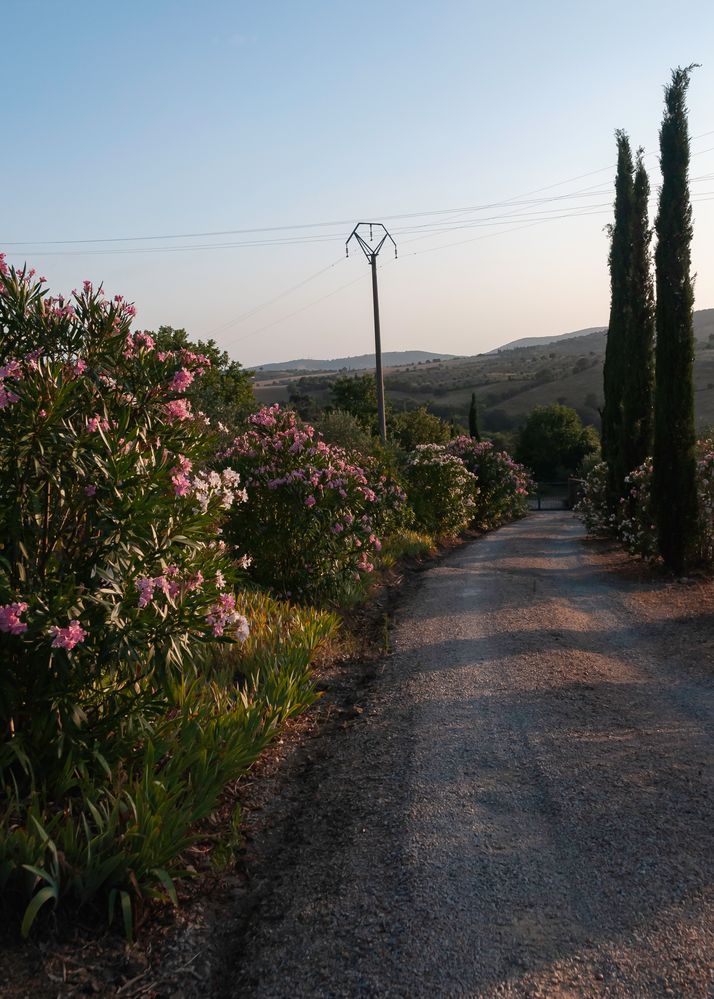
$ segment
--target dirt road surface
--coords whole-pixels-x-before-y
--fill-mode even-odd
[[[220,985],[226,995],[246,997],[549,997],[704,997],[714,995],[714,873],[712,619],[697,603],[698,584],[651,579],[603,556],[571,514],[536,514],[460,549],[425,575],[422,587],[400,612],[380,674],[322,765],[295,820],[285,857],[275,856],[250,928]]]

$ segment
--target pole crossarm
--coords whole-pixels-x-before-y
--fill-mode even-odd
[[[349,244],[354,238],[358,243],[369,262],[372,256],[377,256],[387,240],[391,241],[394,247],[395,259],[397,256],[397,244],[386,228],[382,223],[366,222],[359,222],[354,228],[352,232],[346,241],[346,256],[349,256]],[[362,227],[369,228],[369,241],[364,238],[359,231]],[[374,246],[374,230],[381,230],[382,235]]]
[[[395,259],[397,255],[397,245],[390,233],[382,223],[366,222],[358,222],[346,242],[346,256],[349,256],[349,244],[354,238],[362,250],[371,268],[372,277],[375,347],[375,372],[377,399],[379,432],[382,442],[386,444],[386,415],[382,366],[380,325],[377,274],[377,258],[387,239],[394,245]],[[365,238],[359,230],[369,228],[369,239]],[[375,230],[377,230],[377,237],[375,241]]]

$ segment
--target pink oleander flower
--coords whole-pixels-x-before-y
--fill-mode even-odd
[[[165,412],[171,417],[180,421],[183,421],[191,418],[192,414],[190,401],[184,399],[177,399],[169,402],[165,404]]]
[[[18,401],[19,396],[11,390],[7,389],[0,379],[0,410],[4,409]]]
[[[10,378],[19,379],[21,376],[21,367],[20,362],[15,359],[11,359],[4,365],[0,367],[0,379]]]
[[[148,332],[138,332],[134,334],[134,342],[135,344],[148,350],[152,350],[155,346],[155,340]],[[128,313],[131,307],[127,308]],[[135,311],[130,314],[135,314]]]
[[[87,368],[87,363],[83,358],[78,358],[72,366],[73,371],[76,376],[81,376]]]
[[[235,610],[235,596],[227,593],[221,593],[218,602],[211,606],[206,616],[207,623],[211,626],[214,637],[221,637],[229,628],[240,642],[244,642],[249,636],[249,627],[246,618]]]
[[[14,635],[18,635],[27,630],[28,625],[20,620],[20,615],[24,613],[28,608],[27,602],[14,602],[0,607],[0,631]]]
[[[313,507],[317,503],[314,495],[310,494],[305,501],[305,505],[309,508]]]
[[[138,608],[144,608],[152,601],[155,587],[155,582],[153,578],[147,577],[140,577],[135,580],[135,586],[139,593]]]
[[[188,459],[184,459],[184,462],[175,467],[171,471],[171,480],[173,484],[175,495],[178,497],[187,496],[191,491],[191,481],[186,472],[190,471],[191,463]]]
[[[180,368],[174,375],[169,385],[169,391],[181,393],[185,392],[194,380],[194,373],[185,368]]]
[[[92,484],[87,484],[83,490],[84,494],[88,497],[92,497],[96,495],[97,489],[96,485]]]
[[[83,629],[77,620],[73,620],[67,627],[63,628],[53,625],[48,630],[49,634],[53,637],[52,648],[62,648],[68,651],[72,651],[76,645],[84,641],[87,636],[87,632]]]
[[[101,429],[105,431],[109,430],[110,425],[106,417],[101,417],[98,413],[96,415],[88,419],[86,425],[86,430],[90,432],[95,432]]]

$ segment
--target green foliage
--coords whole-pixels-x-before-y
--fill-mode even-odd
[[[597,450],[597,438],[592,428],[583,426],[582,421],[574,409],[558,404],[534,408],[521,431],[516,451],[516,459],[531,469],[536,479],[541,481],[560,478],[575,472],[585,457]]]
[[[605,462],[601,461],[592,465],[585,476],[580,498],[574,509],[591,534],[607,536],[614,533],[616,514],[610,512],[608,484],[608,468]]]
[[[517,463],[504,451],[498,451],[490,441],[479,442],[470,437],[460,436],[449,443],[448,451],[461,459],[468,470],[477,477],[478,486],[472,518],[472,525],[482,530],[489,530],[522,516],[527,512],[527,501],[532,484],[525,468]]]
[[[446,444],[452,436],[448,422],[429,412],[424,405],[415,410],[407,411],[395,415],[391,418],[389,429],[390,435],[400,447],[407,451],[413,451],[418,445],[431,443]]]
[[[625,390],[625,374],[629,361],[627,353],[632,308],[631,291],[632,257],[632,241],[634,210],[633,165],[629,139],[624,131],[616,131],[618,151],[614,213],[615,219],[612,227],[609,260],[611,287],[611,306],[603,374],[604,402],[602,421],[602,453],[608,468],[608,491],[613,508],[622,494],[626,470],[623,451],[623,406]]]
[[[402,558],[416,558],[426,555],[436,550],[436,541],[432,535],[408,529],[401,529],[386,537],[380,557],[380,564],[385,565],[392,565]]]
[[[469,524],[473,515],[477,485],[476,476],[469,472],[460,458],[448,452],[442,444],[418,445],[408,458],[405,470],[405,477],[409,502],[414,511],[416,529],[437,536],[456,535]]]
[[[692,318],[693,292],[690,274],[692,227],[692,212],[688,185],[689,143],[686,98],[692,68],[673,70],[671,83],[665,90],[665,111],[660,133],[662,183],[656,226],[658,240],[655,255],[657,299],[656,304],[656,359],[653,499],[657,525],[659,550],[667,567],[677,572],[684,571],[693,562],[698,531],[697,516],[693,365],[694,345]]]
[[[478,408],[476,394],[472,392],[468,418],[469,430],[469,436],[478,441],[482,440],[479,427],[478,412]]]
[[[354,376],[347,375],[338,377],[330,386],[330,392],[334,407],[348,412],[358,419],[363,428],[371,433],[377,433],[377,407],[376,384],[374,375],[370,374]]]
[[[648,221],[649,182],[643,161],[643,152],[640,148],[637,155],[633,194],[632,253],[630,281],[630,323],[627,339],[627,355],[624,376],[622,419],[622,452],[625,471],[639,467],[652,452],[653,413],[654,292],[652,279],[650,245],[652,233]]]
[[[197,376],[207,361],[185,350],[158,358],[150,335],[130,332],[132,309],[87,286],[69,302],[53,300],[24,273],[0,273],[0,321],[4,379],[14,387],[0,415],[0,608],[23,607],[21,623],[0,622],[0,775],[6,768],[24,788],[41,774],[46,781],[71,780],[77,768],[94,773],[133,744],[136,729],[161,713],[167,685],[186,669],[212,631],[210,617],[221,600],[234,599],[223,591],[238,575],[216,542],[210,539],[225,508],[237,497],[233,472],[210,478],[192,469],[210,449],[211,439],[204,424],[191,418],[189,406],[175,385]]]
[[[221,350],[214,340],[191,342],[185,329],[176,329],[169,326],[161,326],[153,335],[158,349],[173,351],[184,349],[206,356],[210,362],[210,367],[201,379],[195,381],[188,389],[187,395],[197,412],[203,412],[214,423],[221,423],[232,431],[242,425],[249,414],[255,410],[256,404],[252,382],[252,372],[243,368],[240,363],[230,358],[227,352]]]
[[[4,806],[0,819],[0,885],[5,913],[24,912],[22,931],[25,936],[47,905],[69,904],[76,908],[94,907],[103,898],[110,920],[119,903],[126,934],[131,936],[137,912],[146,899],[164,895],[175,903],[174,878],[185,875],[180,853],[201,835],[200,823],[214,811],[224,786],[243,774],[289,718],[309,705],[317,698],[309,666],[322,647],[336,635],[339,624],[335,615],[299,609],[258,593],[242,594],[240,607],[254,626],[240,653],[226,646],[206,647],[202,678],[181,678],[172,686],[166,714],[137,743],[122,765],[89,779],[79,777],[59,800],[54,789],[42,784],[24,799],[13,784],[3,787]]]
[[[339,600],[346,583],[372,571],[381,543],[376,531],[381,520],[404,508],[405,498],[399,487],[380,471],[372,480],[346,451],[318,439],[313,427],[299,424],[295,414],[276,405],[250,416],[250,430],[235,439],[225,456],[241,473],[248,489],[248,501],[228,522],[225,536],[242,546],[249,537],[250,551],[255,560],[251,570],[255,580],[282,593],[319,600]]]
[[[375,447],[375,440],[365,428],[361,421],[349,411],[338,409],[332,409],[319,415],[314,424],[316,429],[327,443],[336,445],[350,452],[371,453]]]
[[[151,334],[131,332],[132,307],[118,297],[110,301],[88,283],[69,301],[51,297],[28,273],[9,270],[0,255],[0,655],[0,905],[26,936],[52,907],[104,907],[109,918],[119,916],[130,938],[145,900],[158,894],[176,900],[173,879],[182,873],[181,854],[215,806],[225,783],[242,774],[289,717],[316,699],[309,668],[318,648],[336,632],[336,618],[312,610],[300,611],[258,594],[234,594],[227,588],[244,577],[216,537],[230,504],[243,499],[235,471],[201,471],[200,462],[213,451],[214,438],[183,394],[208,367],[209,359],[184,346],[158,351]],[[256,618],[251,636],[245,614]]]

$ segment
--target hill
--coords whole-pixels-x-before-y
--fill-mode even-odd
[[[602,372],[606,341],[606,330],[595,328],[592,332],[582,331],[525,346],[517,346],[518,341],[496,352],[423,363],[407,363],[385,370],[385,386],[388,403],[397,410],[426,406],[432,412],[466,426],[472,391],[476,393],[480,409],[482,427],[487,432],[507,432],[520,427],[534,407],[559,402],[576,409],[585,422],[599,428],[602,402]],[[695,358],[696,417],[699,428],[714,426],[714,308],[694,313],[694,330],[697,343]],[[288,401],[291,394],[310,400],[316,407],[330,403],[330,386],[337,373],[324,371],[301,374],[294,372],[273,373],[261,380],[258,372],[255,387],[256,395],[261,402]]]
[[[282,362],[274,362],[256,366],[255,371],[319,371],[364,370],[374,369],[375,363],[375,354],[365,354],[356,356],[328,359],[301,359]],[[384,367],[404,365],[446,359],[452,359],[456,355],[414,350],[416,351],[402,351],[382,352],[382,362]]]
[[[595,332],[604,332],[607,327],[591,327],[588,328],[554,336],[530,337],[523,338],[510,342],[495,349],[489,352],[491,354],[513,349],[517,349],[522,347],[539,346],[557,342],[560,343],[566,340],[586,336]]]

